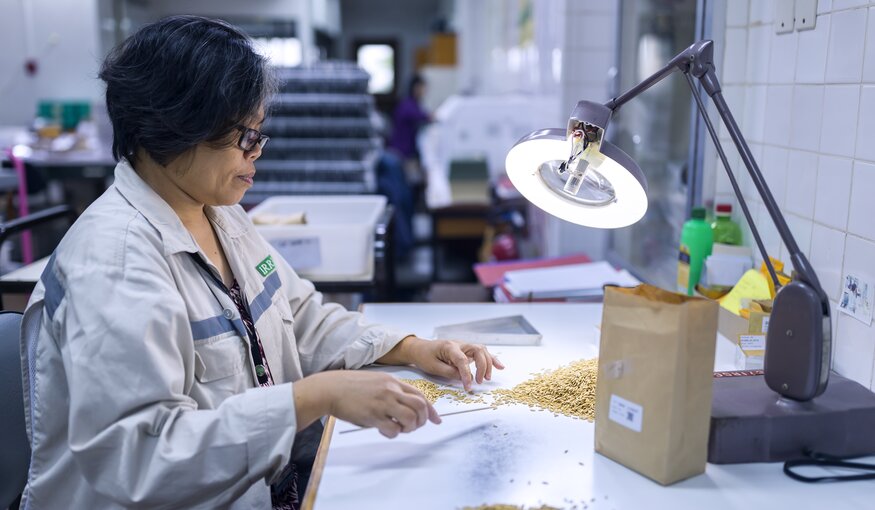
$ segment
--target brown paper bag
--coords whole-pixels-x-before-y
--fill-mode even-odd
[[[718,304],[710,300],[671,293],[647,284],[633,288],[605,287],[595,414],[595,447],[596,451],[662,484],[667,485],[704,472],[706,464],[717,326]]]

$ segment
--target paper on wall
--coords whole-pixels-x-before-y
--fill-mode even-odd
[[[842,290],[842,294],[839,303],[839,311],[855,318],[868,325],[872,325],[873,315],[873,304],[875,304],[875,286],[857,275],[847,274],[844,279]]]

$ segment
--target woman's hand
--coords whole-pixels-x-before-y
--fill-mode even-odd
[[[397,346],[400,362],[408,364],[412,364],[426,373],[451,379],[461,380],[466,391],[470,391],[474,380],[479,384],[486,380],[491,380],[493,366],[500,370],[506,367],[482,345],[466,343],[448,340],[426,340],[415,337],[407,337]],[[473,361],[477,372],[472,376],[470,365]]]
[[[318,373],[294,383],[295,403],[300,429],[309,424],[301,425],[312,415],[319,416],[328,414],[363,427],[375,427],[386,437],[393,438],[402,432],[410,432],[422,426],[428,421],[438,424],[441,420],[434,408],[418,390],[388,374],[377,372],[337,370]]]

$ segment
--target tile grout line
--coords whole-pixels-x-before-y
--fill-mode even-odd
[[[796,151],[819,156],[825,156],[854,161],[854,162],[858,161],[862,163],[875,165],[875,159],[869,159],[861,157],[851,156],[827,152],[815,151],[777,144],[753,140],[746,136],[745,138],[749,144],[757,144],[764,147],[768,147],[788,150],[789,151]],[[721,142],[732,143],[731,138],[720,137]]]

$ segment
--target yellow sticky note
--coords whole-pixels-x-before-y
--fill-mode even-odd
[[[749,300],[770,299],[771,296],[767,279],[757,270],[751,269],[746,272],[729,293],[719,300],[721,306],[736,315],[740,315],[740,311],[742,307],[742,300]]]

